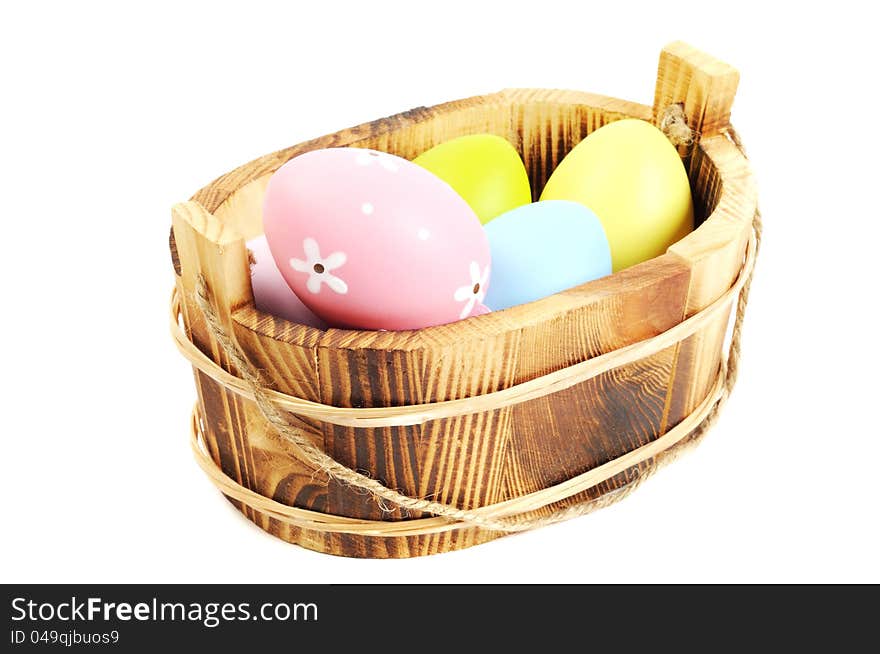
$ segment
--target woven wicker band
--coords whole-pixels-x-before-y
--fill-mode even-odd
[[[744,265],[734,285],[707,307],[687,319],[658,335],[606,353],[530,380],[499,390],[480,395],[445,401],[392,407],[360,408],[339,407],[298,398],[267,388],[262,389],[268,399],[281,410],[337,425],[357,427],[380,427],[418,425],[429,421],[495,410],[531,400],[566,389],[609,371],[653,355],[687,338],[728,309],[750,276],[754,263],[756,246],[754,233],[750,240]],[[253,387],[245,380],[226,371],[204,353],[189,340],[179,324],[180,299],[176,288],[171,298],[171,331],[178,348],[194,367],[231,391],[249,400],[255,400]]]
[[[472,526],[471,521],[451,521],[442,517],[423,518],[398,521],[366,520],[328,514],[286,505],[259,494],[243,486],[224,473],[205,450],[201,435],[199,410],[197,405],[192,414],[191,446],[198,464],[223,494],[279,521],[298,527],[319,531],[390,537],[432,534]],[[502,502],[474,509],[472,513],[488,521],[494,521],[521,516],[575,496],[631,468],[654,458],[681,443],[726,397],[726,389],[723,383],[726,370],[721,370],[710,392],[697,409],[675,427],[659,438],[639,448],[559,484]],[[513,532],[529,530],[582,515],[619,499],[633,490],[638,483],[632,482],[591,502],[579,503],[556,512],[547,518],[540,518],[527,521],[515,520],[504,524],[503,531]],[[637,480],[639,484],[647,475],[642,473]]]
[[[621,499],[686,445],[696,443],[715,421],[736,381],[742,325],[762,228],[760,215],[756,213],[742,268],[734,284],[712,304],[668,330],[653,337],[502,390],[457,400],[386,408],[345,408],[303,400],[265,387],[237,344],[226,334],[208,298],[208,290],[201,278],[195,302],[205,315],[209,330],[242,374],[242,378],[228,372],[200,351],[187,337],[180,325],[180,297],[175,289],[171,302],[171,332],[179,349],[192,365],[227,389],[255,402],[265,418],[286,441],[293,445],[293,455],[314,468],[346,484],[369,491],[381,502],[389,502],[405,509],[433,513],[436,517],[397,521],[365,520],[327,514],[282,504],[248,489],[226,475],[206,452],[202,444],[198,405],[193,413],[191,443],[199,465],[222,493],[272,518],[297,527],[319,531],[378,536],[404,536],[429,534],[469,527],[511,532],[527,530],[579,516]],[[709,393],[693,412],[668,432],[647,444],[566,481],[520,497],[470,510],[466,510],[425,499],[409,497],[341,464],[309,443],[284,416],[282,410],[339,425],[373,427],[419,424],[436,419],[494,410],[551,394],[656,353],[692,335],[730,306],[739,297],[730,348]],[[564,501],[638,465],[635,479],[621,488],[591,500],[557,508],[547,516],[535,516],[535,511]]]

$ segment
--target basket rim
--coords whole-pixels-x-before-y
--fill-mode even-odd
[[[720,248],[729,247],[732,241],[746,238],[757,203],[757,195],[749,162],[725,132],[695,143],[705,161],[715,169],[720,187],[715,206],[698,227],[659,256],[626,269],[526,304],[448,324],[407,331],[382,332],[340,329],[323,330],[290,322],[258,310],[252,300],[230,308],[231,318],[240,328],[295,346],[414,352],[430,347],[462,345],[462,336],[471,341],[488,339],[562,318],[575,309],[582,310],[615,294],[626,292],[642,292],[685,269],[692,275],[700,260]],[[554,105],[568,111],[585,108],[601,112],[612,119],[637,118],[650,121],[654,110],[646,105],[581,91],[529,88],[503,90],[497,93],[466,98],[429,107],[421,107],[303,142],[258,158],[218,178],[197,192],[190,200],[223,224],[222,242],[215,240],[219,247],[244,246],[244,237],[223,221],[224,207],[249,185],[259,184],[290,159],[304,152],[325,147],[357,146],[369,138],[395,131],[435,117],[457,112],[504,107],[509,110],[518,110],[535,104]],[[456,327],[465,322],[471,327],[464,336]],[[336,335],[331,344],[321,337],[329,331]]]

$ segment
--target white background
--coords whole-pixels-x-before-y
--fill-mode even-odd
[[[865,3],[704,3],[566,3],[544,0],[527,3],[308,3],[150,3],[135,11],[128,3],[25,3],[0,9],[0,178],[2,182],[2,450],[2,581],[198,582],[337,582],[880,581],[877,462],[880,457],[877,336],[878,230],[877,41]],[[658,54],[665,42],[683,39],[738,67],[743,75],[733,117],[748,146],[761,189],[767,231],[747,319],[742,378],[717,427],[698,450],[662,471],[624,503],[572,522],[450,554],[405,561],[347,560],[306,551],[268,536],[239,516],[200,473],[188,452],[188,419],[195,392],[192,375],[167,334],[167,302],[173,279],[167,247],[171,206],[227,170],[280,147],[405,109],[515,86],[576,88],[651,103]]]

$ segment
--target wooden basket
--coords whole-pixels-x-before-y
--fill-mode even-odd
[[[729,135],[729,114],[739,77],[734,69],[680,42],[662,50],[653,107],[582,92],[520,88],[410,111],[309,141],[261,158],[228,173],[173,208],[172,257],[176,274],[174,326],[180,312],[186,336],[178,339],[182,351],[190,341],[199,400],[193,423],[202,462],[226,495],[252,521],[277,537],[318,551],[354,557],[410,557],[463,548],[502,536],[505,532],[401,510],[336,480],[302,462],[272,428],[241,384],[227,354],[210,331],[194,295],[199,278],[205,280],[220,321],[274,393],[273,398],[325,409],[289,416],[291,424],[332,458],[414,498],[428,498],[467,510],[517,501],[598,469],[619,470],[570,496],[524,513],[528,519],[618,494],[648,470],[667,447],[661,438],[678,425],[688,433],[674,439],[678,447],[693,437],[693,417],[718,395],[732,288],[742,271],[756,211],[756,194],[749,164]],[[411,159],[436,144],[469,133],[494,133],[517,145],[537,196],[557,164],[586,134],[611,121],[631,117],[658,123],[665,108],[678,103],[699,140],[680,151],[690,176],[699,228],[658,258],[533,303],[447,325],[408,332],[321,331],[267,315],[254,308],[245,241],[262,233],[261,202],[270,175],[290,158],[312,149],[339,146],[370,147]],[[477,397],[527,383],[666,333],[709,307],[716,311],[690,334],[647,356],[537,397],[461,415],[425,420],[416,415],[406,425],[363,426],[347,408],[377,408],[362,415],[381,415],[381,409]],[[658,442],[655,450],[628,463],[627,455]],[[331,407],[340,407],[341,420],[332,419]]]

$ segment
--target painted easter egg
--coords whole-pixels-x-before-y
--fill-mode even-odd
[[[419,155],[413,162],[433,173],[445,181],[464,198],[484,224],[506,211],[531,202],[531,193],[528,176],[519,154],[507,140],[491,134],[476,134],[459,137],[442,143]]]
[[[468,317],[483,299],[488,286],[490,257],[488,241],[473,210],[448,184],[414,163],[386,153],[356,148],[331,148],[304,153],[283,165],[270,179],[264,202],[264,229],[274,258],[288,285],[314,313],[333,326],[366,329],[405,330],[447,323]]]
[[[247,247],[250,252],[251,264],[250,268],[252,289],[256,308],[262,311],[289,321],[326,330],[326,324],[305,306],[299,298],[291,289],[278,269],[272,256],[265,236],[261,236],[247,242]]]
[[[578,202],[558,201],[542,201],[517,208],[500,216],[485,226],[491,249],[492,263],[492,283],[485,300],[486,306],[496,311],[542,298],[611,273],[611,257],[607,239],[601,223],[594,213]]]
[[[693,205],[687,173],[675,148],[659,129],[642,120],[629,119],[613,122],[593,132],[573,149],[554,170],[541,195],[541,200],[574,200],[592,209],[602,222],[610,244],[615,272],[659,255],[693,229]]]

